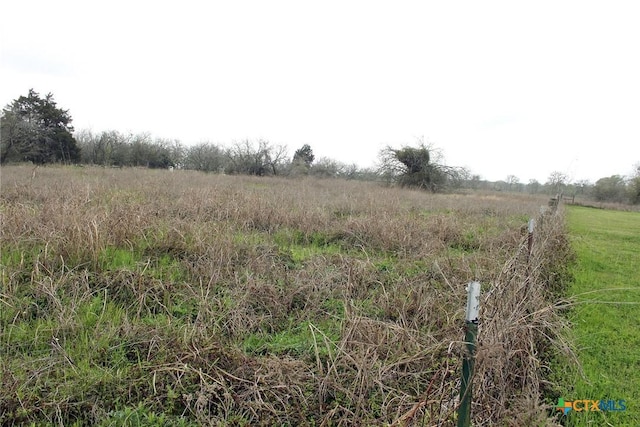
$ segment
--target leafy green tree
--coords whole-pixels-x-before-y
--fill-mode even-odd
[[[31,88],[27,96],[21,96],[3,109],[0,124],[1,141],[0,148],[0,162],[4,163],[9,160],[18,161],[29,161],[39,164],[54,162],[62,162],[66,163],[75,162],[80,159],[80,150],[73,135],[72,119],[68,111],[58,108],[52,94],[48,94],[43,98]]]
[[[595,199],[599,201],[618,202],[623,202],[626,198],[626,187],[624,178],[619,175],[613,175],[613,176],[602,178],[597,181],[592,189],[592,193]]]

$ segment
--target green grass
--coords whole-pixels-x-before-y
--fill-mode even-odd
[[[316,350],[320,356],[327,356],[329,351],[324,342],[324,338],[328,339],[333,345],[339,341],[340,335],[340,321],[332,320],[328,320],[319,325],[306,321],[296,324],[291,324],[283,330],[276,333],[257,333],[248,335],[244,340],[243,345],[243,350],[249,354],[271,354],[280,355],[303,356],[312,359],[314,359]]]
[[[568,207],[568,224],[573,246],[577,254],[577,263],[574,269],[575,281],[569,293],[578,302],[570,314],[578,352],[578,357],[583,369],[583,375],[576,374],[569,385],[564,400],[591,399],[625,399],[628,410],[618,413],[572,413],[568,423],[580,425],[602,424],[608,422],[612,425],[640,425],[640,299],[640,275],[638,268],[640,249],[640,214],[636,212],[624,212],[578,207]]]
[[[542,297],[523,301],[516,290],[528,269],[522,256],[522,228],[531,212],[538,212],[539,200],[528,198],[506,199],[478,194],[443,196],[352,181],[262,179],[176,171],[172,174],[142,170],[40,168],[36,180],[31,167],[3,167],[3,186],[0,196],[3,223],[0,235],[0,425],[96,425],[101,426],[234,425],[390,425],[405,414],[413,414],[412,425],[450,425],[454,420],[459,378],[465,284],[476,278],[497,292],[485,294],[487,350],[508,342],[511,351],[503,357],[486,357],[476,365],[479,371],[474,407],[476,425],[534,425],[530,420],[546,418],[547,412],[536,404],[541,386],[535,369],[548,364],[546,340],[562,328]],[[541,228],[541,275],[528,282],[538,290],[564,272],[565,249],[563,228]]]

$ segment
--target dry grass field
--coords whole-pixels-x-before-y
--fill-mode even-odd
[[[482,284],[479,339],[472,411],[473,425],[553,425],[557,393],[551,370],[557,357],[570,357],[571,351],[561,338],[565,324],[558,299],[566,290],[571,253],[561,215],[538,215],[546,200],[524,195],[439,195],[354,181],[241,177],[139,169],[8,166],[1,170],[0,424],[109,425],[455,425],[458,400],[467,282],[478,279]],[[538,219],[532,254],[528,255],[525,225],[532,216]]]

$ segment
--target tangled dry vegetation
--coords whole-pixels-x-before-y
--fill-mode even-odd
[[[13,166],[2,169],[1,215],[2,279],[0,291],[0,424],[45,423],[72,425],[117,425],[135,420],[138,425],[451,425],[455,423],[464,332],[465,285],[473,279],[482,282],[482,306],[472,412],[474,425],[552,425],[550,367],[555,356],[570,352],[558,337],[563,326],[557,302],[568,279],[566,265],[571,255],[560,216],[547,215],[539,222],[532,254],[528,256],[524,226],[544,202],[539,199],[472,195],[436,195],[360,182],[240,177],[135,169],[69,168]]]

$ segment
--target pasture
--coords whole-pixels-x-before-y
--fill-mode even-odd
[[[572,244],[578,257],[574,270],[575,281],[569,290],[575,305],[569,314],[572,324],[572,332],[582,370],[574,370],[567,377],[567,388],[564,399],[597,399],[625,400],[627,408],[624,412],[570,413],[569,425],[640,425],[640,328],[640,274],[637,269],[640,258],[640,213],[570,206],[567,213],[568,223]]]
[[[265,178],[140,169],[3,166],[0,199],[1,230],[0,345],[0,424],[127,425],[455,425],[458,400],[467,282],[478,279],[482,284],[480,326],[472,411],[474,425],[554,425],[558,419],[553,406],[562,389],[550,380],[553,366],[571,355],[564,318],[557,302],[568,288],[572,255],[561,214],[538,217],[543,200],[530,196],[476,194],[440,195],[364,182],[334,180]],[[539,218],[532,253],[528,253],[525,225],[531,217]]]

